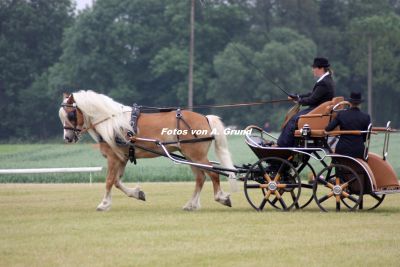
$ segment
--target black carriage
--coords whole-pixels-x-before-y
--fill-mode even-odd
[[[254,209],[261,211],[268,205],[276,209],[289,210],[293,208],[304,208],[314,200],[322,211],[339,210],[373,209],[379,206],[384,199],[386,194],[400,192],[400,186],[395,172],[390,164],[386,160],[389,143],[389,137],[392,130],[389,122],[386,127],[369,127],[368,131],[334,131],[326,133],[324,129],[331,119],[335,116],[336,112],[346,107],[350,103],[343,101],[342,96],[324,103],[306,115],[300,116],[295,134],[296,143],[295,147],[278,147],[273,145],[274,137],[257,126],[250,126],[246,128],[252,133],[246,135],[246,143],[260,160],[249,166],[246,174],[242,179],[244,183],[244,190],[247,200]],[[345,134],[367,134],[366,147],[363,160],[333,153],[332,147],[336,136]],[[370,142],[371,133],[377,133],[384,132],[385,138],[382,156],[368,151]],[[316,173],[314,166],[322,166],[322,170]]]

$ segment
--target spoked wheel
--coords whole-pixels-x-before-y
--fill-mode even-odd
[[[267,203],[268,203],[274,207],[284,210],[289,210],[297,204],[301,190],[301,180],[295,167],[287,160],[275,157],[268,157],[259,160],[250,167],[244,179],[244,189],[246,198],[251,206],[258,211],[262,211]]]
[[[304,163],[300,164],[296,169],[300,177],[301,184],[302,190],[302,195],[298,200],[298,201],[295,205],[296,210],[297,209],[302,209],[309,205],[312,201],[313,200],[313,196],[312,191],[313,187],[312,183],[316,176],[316,174],[314,168],[307,162]],[[277,204],[277,200],[276,198],[272,200],[269,200],[269,202],[273,207],[277,209],[281,209],[281,207]],[[311,181],[311,183],[308,182]]]
[[[386,194],[378,195],[372,192],[371,193],[365,194],[364,193],[362,201],[359,206],[359,210],[372,210],[380,206],[380,204],[384,201]],[[349,201],[345,199],[342,199],[343,204],[349,207]]]
[[[340,211],[342,207],[344,207],[351,211],[356,210],[362,201],[363,197],[363,187],[362,182],[358,174],[354,170],[347,166],[339,164],[332,164],[324,168],[316,177],[313,187],[313,192],[314,198],[317,204],[322,211],[334,211],[332,210]],[[342,205],[340,204],[345,202],[346,204]]]

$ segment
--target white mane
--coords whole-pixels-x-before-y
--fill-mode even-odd
[[[125,106],[117,102],[105,95],[96,93],[90,90],[86,91],[83,90],[72,94],[78,107],[84,115],[85,127],[88,128],[92,125],[95,125],[95,131],[91,129],[89,132],[93,139],[99,142],[100,135],[105,142],[109,144],[116,154],[123,160],[124,156],[121,150],[117,149],[117,145],[115,141],[115,137],[118,137],[125,141],[126,137],[126,130],[132,130],[130,123],[130,117],[131,107]]]

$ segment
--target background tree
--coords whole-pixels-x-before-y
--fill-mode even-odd
[[[41,79],[41,75],[46,72],[47,68],[56,62],[62,51],[61,44],[64,28],[70,25],[73,21],[71,2],[67,0],[52,0],[20,1],[4,0],[0,2],[0,112],[4,119],[0,120],[0,139],[10,138],[22,138],[34,136],[48,137],[55,132],[47,132],[43,124],[36,124],[48,117],[49,113],[44,110],[49,100],[46,96],[47,86],[42,88],[32,88],[33,81]]]
[[[312,74],[310,64],[310,60],[316,52],[316,46],[311,40],[303,36],[288,28],[276,28],[270,32],[270,42],[266,43],[261,51],[253,51],[249,48],[245,46],[232,43],[226,48],[224,52],[217,56],[214,64],[217,75],[214,81],[214,86],[208,95],[216,99],[221,99],[232,103],[236,102],[279,99],[287,97],[269,80],[290,92],[308,92],[312,86]],[[252,108],[248,113],[241,110],[231,110],[223,112],[225,120],[232,124],[239,124],[243,126],[250,123],[262,124],[266,120],[271,121],[271,125],[276,129],[280,124],[283,117],[276,119],[275,114],[282,115],[283,110],[278,110],[271,106],[259,106]]]
[[[0,125],[0,139],[21,138],[44,139],[60,133],[57,111],[62,91],[90,89],[106,94],[127,105],[137,102],[143,105],[162,106],[185,106],[187,102],[187,87],[190,1],[160,0],[96,0],[91,8],[75,13],[70,0],[2,0],[0,6],[0,111],[3,116]],[[337,95],[348,95],[350,90],[359,89],[366,95],[368,38],[371,37],[373,50],[374,120],[379,125],[390,119],[395,126],[400,123],[400,106],[395,102],[399,86],[399,24],[400,0],[278,0],[208,0],[196,2],[194,89],[194,104],[214,104],[286,98],[268,79],[291,92],[310,91],[314,82],[310,68],[314,56],[328,56],[333,69]],[[266,105],[257,107],[223,110],[219,109],[200,111],[221,115],[226,123],[244,126],[251,123],[261,124],[266,120],[270,121],[274,130],[278,129],[288,105]]]
[[[383,123],[389,119],[398,120],[400,114],[395,100],[392,96],[399,93],[400,80],[397,74],[399,72],[400,32],[400,17],[392,13],[381,16],[377,15],[373,16],[358,18],[352,20],[348,31],[351,49],[350,57],[354,63],[354,79],[358,80],[356,87],[364,88],[364,95],[367,96],[367,66],[372,63],[372,85],[371,100],[380,99],[369,103],[375,123]],[[385,109],[380,108],[383,103],[386,103]],[[369,56],[373,59],[370,63],[368,61]]]

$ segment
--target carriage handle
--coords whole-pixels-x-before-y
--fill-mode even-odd
[[[373,134],[378,134],[379,132],[383,132],[385,133],[384,144],[383,143],[382,157],[383,161],[387,159],[389,146],[390,134],[394,132],[400,132],[396,129],[394,129],[390,127],[391,121],[387,121],[386,127],[372,127],[372,124],[370,124],[367,131],[361,131],[349,130],[325,132],[326,135],[330,135],[335,136],[345,134],[356,135],[360,135],[366,133],[367,133],[366,143],[364,153],[364,159],[368,161],[368,154],[370,143],[370,135]]]
[[[388,155],[389,144],[390,134],[394,132],[400,132],[396,129],[391,128],[390,123],[391,125],[391,121],[388,121],[386,125],[386,127],[372,127],[372,131],[377,132],[385,132],[384,144],[383,146],[382,155],[382,159],[385,161]]]
[[[368,127],[368,132],[366,138],[365,144],[364,153],[363,157],[366,162],[368,160],[368,156],[370,144],[372,129],[372,123],[370,123]]]
[[[383,150],[382,152],[383,160],[386,160],[387,154],[388,156],[389,140],[391,130],[390,127],[391,121],[388,121],[386,127],[385,137],[384,142]]]
[[[361,135],[367,133],[377,134],[377,132],[375,131],[365,130],[367,131],[353,130],[336,130],[334,131],[325,131],[325,134],[330,136],[347,135]]]
[[[335,112],[336,112],[348,109],[349,108],[344,106],[350,106],[350,103],[347,101],[342,101],[333,106],[332,111]],[[338,107],[343,106],[345,107],[340,108]]]
[[[245,136],[247,137],[245,138],[249,138],[249,133],[248,135],[247,130],[255,128],[253,129],[255,129],[259,130],[261,134],[261,136],[262,138],[264,134],[270,137],[275,140],[279,139],[278,138],[265,131],[261,128],[258,126],[254,125],[250,125],[246,127],[244,131],[246,132]]]

